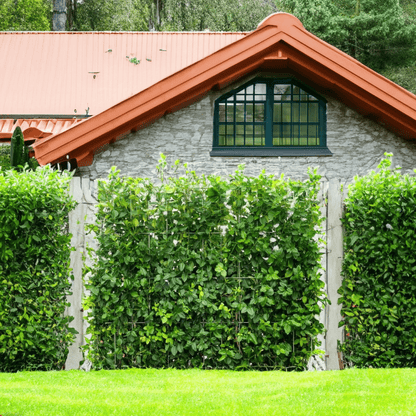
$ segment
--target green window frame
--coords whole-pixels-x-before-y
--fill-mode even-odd
[[[215,101],[214,120],[214,132],[213,147],[210,156],[328,156],[332,155],[326,144],[326,100],[304,84],[292,78],[276,79],[265,79],[259,78],[223,95]]]

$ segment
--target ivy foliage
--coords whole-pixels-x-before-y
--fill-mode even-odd
[[[67,232],[68,214],[76,205],[67,193],[70,176],[51,170],[48,166],[34,171],[26,170],[19,172],[14,170],[0,171],[0,371],[20,371],[26,369],[46,370],[61,369],[65,362],[69,345],[72,341],[74,331],[68,325],[73,318],[65,317],[66,297],[70,292],[71,286],[69,264],[71,235]]]
[[[158,167],[161,182],[158,186],[147,179],[122,177],[113,166],[108,181],[99,182],[97,222],[89,228],[96,233],[99,248],[92,254],[94,265],[86,269],[90,294],[85,300],[84,309],[89,309],[88,317],[90,338],[86,347],[89,358],[97,368],[152,367],[245,369],[250,368],[277,368],[304,369],[310,356],[317,353],[318,342],[316,338],[324,329],[317,316],[327,302],[320,277],[320,252],[315,230],[322,222],[317,199],[320,177],[311,169],[308,181],[300,182],[266,175],[264,171],[256,178],[244,176],[243,166],[226,180],[216,176],[198,176],[188,169],[183,176],[168,176],[166,160],[163,155]]]
[[[386,154],[387,158],[380,163],[378,172],[373,172],[363,177],[356,177],[353,184],[349,187],[348,197],[345,202],[345,216],[343,220],[345,231],[344,243],[343,282],[340,289],[343,320],[339,325],[345,325],[346,339],[341,347],[347,361],[356,367],[416,367],[416,328],[415,324],[416,302],[416,261],[415,257],[416,243],[416,178],[400,174],[400,169],[390,169],[392,155]]]

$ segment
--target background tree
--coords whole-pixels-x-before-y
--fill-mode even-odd
[[[285,7],[295,14],[302,22],[306,29],[310,31],[322,39],[335,46],[374,69],[379,71],[391,65],[398,66],[412,62],[416,48],[415,38],[416,34],[416,21],[411,15],[406,14],[405,10],[414,11],[410,2],[405,0],[406,10],[401,6],[398,0],[319,0],[312,2],[305,0],[283,0]]]
[[[164,7],[162,13],[161,30],[188,31],[202,31],[208,29],[212,31],[249,31],[254,30],[263,19],[272,13],[279,11],[276,5],[273,1],[265,0],[218,0],[214,1],[198,0],[165,0]]]
[[[0,0],[0,31],[47,31],[51,29],[52,5],[51,0]]]
[[[74,6],[75,0],[70,0],[72,4],[72,18],[71,22],[74,28],[85,31],[93,30],[96,31],[148,31],[148,26],[149,6],[147,0],[120,0],[116,1],[98,0],[86,0]]]
[[[249,31],[254,29],[266,16],[278,10],[273,0],[217,0],[213,1],[199,0],[120,0],[116,2],[105,0],[85,0],[81,3],[75,4],[75,0],[67,0],[68,8],[68,23],[79,30],[100,30],[179,31],[201,31],[207,29],[214,31]]]

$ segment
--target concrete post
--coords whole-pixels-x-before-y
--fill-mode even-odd
[[[338,305],[339,294],[337,292],[342,283],[341,272],[343,253],[343,239],[341,219],[342,217],[342,196],[340,188],[340,184],[338,180],[331,180],[329,183],[328,196],[328,215],[327,228],[328,226],[327,237],[328,250],[327,259],[327,283],[328,297],[332,304],[328,306],[327,323],[326,346],[327,370],[339,370],[340,368],[337,345],[338,340],[342,341],[342,328],[338,328],[338,325],[341,320],[341,305]]]
[[[79,205],[69,214],[69,231],[72,235],[71,245],[77,250],[71,253],[70,266],[73,271],[74,279],[72,283],[72,295],[67,298],[72,305],[66,309],[66,314],[75,317],[70,326],[78,331],[75,341],[69,348],[69,351],[65,366],[66,370],[75,369],[79,369],[79,362],[84,359],[80,347],[84,345],[85,333],[85,329],[82,306],[83,288],[82,274],[83,262],[82,258],[86,253],[85,217],[90,217],[96,202],[91,193],[92,187],[89,178],[83,178],[75,177],[71,179],[70,192]]]

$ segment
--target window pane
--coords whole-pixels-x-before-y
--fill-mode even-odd
[[[253,104],[246,104],[246,122],[253,122],[254,120],[254,108]]]
[[[281,126],[275,124],[273,127],[273,146],[279,146],[283,145],[283,141],[281,137]]]
[[[260,84],[255,84],[255,94],[258,95],[258,94],[265,95],[266,93],[266,88],[267,88],[266,84],[262,83]]]
[[[234,144],[234,126],[230,125],[227,125],[227,133],[226,138],[227,146],[233,146]]]
[[[225,125],[220,125],[219,128],[219,144],[220,146],[224,146],[226,142],[225,138],[225,134],[226,128],[225,130]]]
[[[238,146],[244,146],[244,136],[240,136],[238,135],[237,134],[236,139],[235,145]]]
[[[308,130],[307,125],[301,125],[300,128],[300,145],[305,146],[308,144],[307,136]]]
[[[273,115],[273,121],[276,122],[280,122],[282,121],[281,110],[281,104],[276,104],[275,102],[274,106]]]
[[[234,122],[234,105],[229,105],[231,104],[227,105],[227,122]]]
[[[300,122],[306,122],[308,121],[307,116],[308,104],[306,103],[301,103],[300,106]]]
[[[282,126],[283,140],[283,145],[287,146],[291,144],[291,125],[285,124]]]
[[[308,128],[308,145],[313,146],[319,145],[318,136],[318,126],[314,125],[309,125]]]
[[[263,125],[257,125],[253,127],[255,128],[254,146],[261,146],[265,144],[264,127]]]
[[[264,120],[264,104],[255,104],[255,121],[258,122],[263,122]]]
[[[255,87],[255,100],[258,101],[266,101],[266,91],[267,87],[266,84],[256,84]]]
[[[244,125],[237,125],[236,128],[236,145],[241,146],[245,145],[244,144]]]
[[[289,84],[275,84],[274,87],[274,94],[290,96],[291,94],[291,85]]]
[[[246,138],[245,142],[246,146],[253,146],[253,125],[246,125]]]
[[[282,122],[291,122],[291,103],[282,103]]]
[[[226,106],[225,103],[220,103],[219,106],[219,121],[221,122],[225,122],[225,111]]]
[[[299,125],[293,125],[292,128],[293,137],[292,140],[292,145],[297,146],[299,145]]]
[[[301,89],[300,92],[301,90],[301,101],[308,101],[308,95],[305,91]]]
[[[300,112],[299,106],[299,102],[298,104],[297,102],[292,104],[293,111],[292,118],[292,122],[296,123],[300,122],[300,117],[299,110]]]
[[[319,121],[318,114],[318,103],[310,103],[308,104],[309,108],[309,122],[317,122]]]
[[[272,84],[273,94],[267,81],[261,81],[235,93],[230,97],[221,99],[218,106],[217,122],[219,126],[217,142],[219,146],[265,146],[266,140],[266,125],[272,135],[268,140],[275,146],[319,146],[319,113],[320,100],[308,93],[303,89],[290,83],[286,84]],[[269,98],[273,102],[266,102]],[[268,114],[271,109],[273,114]],[[269,117],[266,121],[266,113]]]
[[[236,104],[236,121],[239,122],[244,122],[244,104]]]

